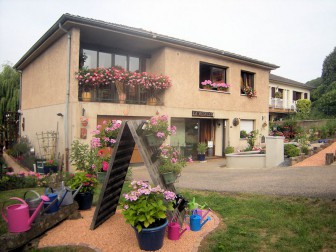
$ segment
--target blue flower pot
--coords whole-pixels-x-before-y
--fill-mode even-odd
[[[93,199],[93,193],[91,192],[86,192],[84,193],[79,193],[75,196],[74,200],[77,201],[77,202],[79,206],[78,210],[87,210],[91,208]]]
[[[138,232],[136,228],[133,228],[136,234],[139,246],[141,250],[149,251],[153,251],[161,249],[163,245],[163,243],[166,227],[168,225],[168,221],[167,218],[163,224],[157,227],[151,228],[143,228],[140,233]]]

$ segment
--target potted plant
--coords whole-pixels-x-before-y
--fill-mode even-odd
[[[157,116],[153,117],[144,124],[143,131],[146,139],[149,146],[158,146],[162,145],[162,144],[168,136],[176,133],[176,127],[174,126],[169,127],[168,120],[168,116],[166,115],[160,115],[162,116]]]
[[[82,116],[80,119],[81,123],[82,126],[85,127],[88,125],[88,121],[89,119],[85,117]]]
[[[75,197],[75,199],[77,202],[79,206],[78,210],[86,210],[91,208],[92,204],[94,191],[98,183],[98,182],[95,175],[85,172],[76,172],[72,178],[68,181],[69,186],[73,189],[77,189],[81,184],[82,186],[79,191]]]
[[[56,159],[52,158],[50,159],[45,161],[43,169],[44,174],[47,174],[51,172],[57,172],[58,167],[58,163]]]
[[[107,157],[103,151],[104,150],[100,150],[99,152],[98,150],[98,157],[96,158],[100,159],[101,162],[96,162],[95,165],[97,165],[97,178],[99,183],[103,183],[105,179],[106,175],[109,165],[110,155],[107,155]],[[100,166],[100,170],[99,168]]]
[[[76,196],[75,201],[76,199],[80,206],[80,210],[88,209],[91,207],[94,190],[98,182],[96,176],[97,168],[102,166],[102,159],[99,158],[98,153],[98,149],[92,148],[87,144],[82,143],[75,139],[71,146],[71,150],[70,157],[72,165],[76,166],[76,168],[79,172],[76,173],[74,177],[70,180],[69,184],[72,188],[76,188],[80,185],[83,184],[82,188]]]
[[[132,181],[130,187],[133,189],[128,193],[123,195],[123,198],[121,202],[122,209],[122,213],[126,220],[126,222],[132,226],[136,235],[140,249],[150,251],[159,250],[163,245],[163,241],[166,227],[168,223],[167,216],[167,211],[173,211],[173,203],[176,196],[174,192],[162,190],[159,186],[152,188],[148,183],[141,181]]]
[[[102,125],[97,125],[96,129],[91,132],[94,136],[92,138],[91,143],[91,147],[96,148],[102,148],[107,147],[112,148],[115,144],[118,133],[121,126],[122,122],[121,120],[112,120],[110,121],[103,121]],[[108,150],[111,152],[113,151]]]
[[[161,146],[161,152],[160,157],[161,163],[159,167],[159,171],[164,180],[166,184],[170,184],[175,182],[176,180],[180,175],[182,168],[186,166],[186,161],[183,155],[181,155],[180,151],[174,147],[172,146],[167,145],[165,146]],[[191,161],[190,157],[188,161]]]
[[[205,81],[201,82],[201,86],[204,90],[205,89],[211,90],[213,87],[213,82],[212,84],[211,80],[203,80]]]
[[[282,96],[282,93],[278,91],[276,93],[275,91],[275,95],[274,93],[275,98],[280,98],[281,100]]]
[[[228,88],[232,85],[223,82],[221,83],[215,83],[215,88],[216,86],[217,90],[222,91],[226,91],[224,92],[228,91]]]
[[[246,94],[248,98],[252,98],[256,96],[257,93],[256,92],[253,88],[249,86],[245,86],[243,89],[244,94]]]
[[[198,143],[197,148],[198,156],[198,160],[200,161],[204,161],[205,159],[205,155],[207,148],[208,148],[206,143],[204,142],[200,142],[202,143]]]

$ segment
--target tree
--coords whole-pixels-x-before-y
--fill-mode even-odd
[[[3,68],[0,74],[0,125],[3,124],[3,115],[7,112],[14,112],[18,110],[19,101],[20,77],[19,73],[12,68],[11,66],[7,65],[3,65]]]
[[[311,110],[311,101],[307,99],[301,99],[299,100],[298,100],[296,105],[297,109],[297,116],[301,119],[305,119],[309,117]]]
[[[334,81],[336,81],[336,46],[333,51],[326,57],[323,63],[322,76],[321,75],[322,79],[323,85],[328,86]]]
[[[310,84],[317,84],[317,88],[312,92],[311,97],[313,102],[312,106],[314,111],[320,111],[329,116],[336,116],[336,46],[333,51],[326,57],[323,63],[323,66],[321,80],[317,80],[317,79],[310,81]]]

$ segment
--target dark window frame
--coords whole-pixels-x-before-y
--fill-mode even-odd
[[[112,67],[115,66],[115,55],[126,56],[126,63],[127,69],[125,70],[129,70],[130,62],[130,58],[138,58],[139,60],[139,72],[145,71],[143,62],[143,57],[138,55],[125,53],[126,52],[121,52],[109,50],[102,50],[95,48],[84,46],[80,49],[81,53],[82,54],[83,54],[83,50],[89,50],[94,51],[96,52],[97,62],[97,66],[93,68],[95,68],[99,67],[99,53],[104,53],[111,54],[111,61],[112,59],[111,65]]]
[[[254,82],[255,77],[255,73],[243,70],[241,70],[241,94],[244,95],[245,95],[245,92],[243,90],[244,86],[248,86],[252,88],[254,91],[255,89],[255,80]],[[247,82],[248,85],[246,85],[246,82],[249,78],[251,80]],[[248,83],[249,82],[251,83]]]
[[[224,83],[227,83],[227,71],[228,67],[210,63],[204,62],[200,62],[199,65],[199,88],[201,89],[202,87],[201,82],[205,81],[206,80],[212,80],[213,78],[212,73],[213,75],[214,69],[219,69],[224,71],[224,75],[223,80]],[[217,90],[217,88],[213,88],[212,90]]]

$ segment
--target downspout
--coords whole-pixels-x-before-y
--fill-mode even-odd
[[[21,128],[22,112],[21,108],[22,94],[22,72],[23,71],[19,70],[18,71],[20,75],[19,92],[19,98],[18,111],[17,111],[19,115],[19,126],[18,124],[19,139],[21,136]]]
[[[69,108],[70,88],[70,69],[71,49],[71,33],[67,30],[62,27],[61,23],[59,23],[59,28],[66,33],[67,33],[68,38],[67,49],[68,54],[67,59],[67,73],[66,94],[66,102],[65,106],[64,125],[64,138],[65,148],[65,165],[66,171],[69,171],[69,126],[68,128],[69,120]]]

